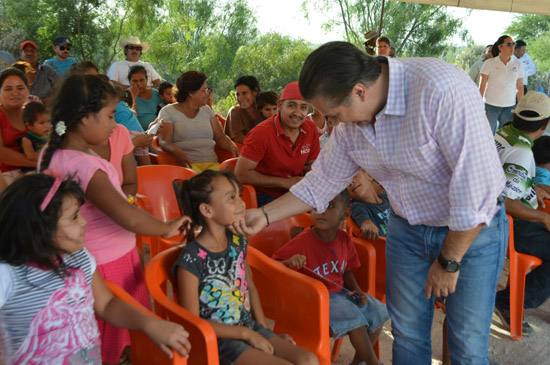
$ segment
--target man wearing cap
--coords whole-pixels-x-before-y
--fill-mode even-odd
[[[35,42],[28,40],[20,43],[20,56],[21,60],[28,62],[33,70],[26,73],[29,85],[29,93],[38,97],[44,104],[48,105],[50,102],[55,92],[57,86],[60,81],[60,77],[54,69],[49,66],[38,63],[38,48]]]
[[[302,179],[319,153],[320,149],[317,129],[314,123],[306,119],[309,105],[301,96],[297,82],[292,82],[285,87],[278,103],[279,113],[255,126],[247,135],[238,161],[235,170],[237,176],[243,184],[253,185],[257,191],[258,206],[262,206],[287,192],[290,187]]]
[[[127,39],[121,39],[120,45],[124,52],[126,58],[125,60],[116,62],[111,65],[107,73],[108,77],[114,84],[125,88],[129,88],[128,72],[131,66],[140,65],[144,67],[147,73],[147,85],[150,87],[158,88],[161,82],[161,77],[148,62],[144,62],[140,60],[141,55],[149,49],[149,46],[147,42],[141,42],[139,38],[135,36],[133,36]]]
[[[535,177],[535,163],[532,151],[533,142],[543,134],[550,120],[550,99],[545,95],[531,90],[519,102],[514,112],[512,124],[501,128],[496,134],[494,138],[507,181],[503,194],[507,197],[505,204],[507,213],[514,218],[514,241],[515,249],[519,252],[539,257],[544,262],[532,271],[526,276],[524,302],[524,308],[536,308],[550,298],[550,215],[538,209],[537,193],[533,181]],[[505,325],[509,326],[510,320],[510,313],[509,309],[510,297],[509,288],[498,292],[496,298],[495,310]],[[527,335],[534,330],[524,321],[522,327],[523,334]]]
[[[44,64],[51,67],[64,79],[70,75],[68,71],[72,64],[79,62],[78,58],[70,57],[70,52],[72,44],[68,38],[64,36],[54,38],[52,48],[55,54],[55,57],[45,61]]]

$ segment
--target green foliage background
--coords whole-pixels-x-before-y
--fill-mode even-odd
[[[165,80],[174,82],[182,72],[193,69],[205,72],[209,77],[208,82],[215,87],[214,108],[223,115],[236,102],[232,84],[238,77],[247,74],[255,75],[259,80],[263,90],[274,90],[280,92],[287,83],[297,79],[305,58],[317,46],[299,38],[293,38],[275,33],[260,34],[254,14],[246,0],[24,0],[12,1],[2,0],[0,4],[0,49],[10,51],[18,58],[20,42],[26,39],[34,40],[39,46],[40,55],[43,60],[52,57],[51,40],[58,35],[68,35],[73,43],[72,55],[82,60],[90,60],[96,63],[102,72],[106,72],[111,63],[124,58],[119,45],[120,39],[134,35],[150,43],[151,49],[143,55],[143,60],[152,63]],[[462,21],[451,16],[444,7],[390,1],[386,3],[382,33],[394,41],[398,57],[439,57],[444,50],[448,52],[447,60],[466,70],[480,57],[483,45],[474,45],[466,31],[462,30]],[[339,31],[343,39],[362,47],[363,35],[368,29],[378,29],[382,0],[302,0],[302,12],[306,20],[313,9],[326,15],[325,30]],[[541,71],[550,69],[550,17],[523,15],[516,18],[507,30],[514,38],[521,37],[528,42],[528,51]],[[451,40],[457,34],[469,44],[465,47],[454,47]],[[546,84],[546,72],[541,72],[534,82]]]

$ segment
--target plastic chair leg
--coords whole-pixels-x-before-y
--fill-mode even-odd
[[[523,265],[519,262],[515,262],[514,268],[510,267],[510,273],[514,273],[514,277],[510,277],[510,335],[512,339],[518,340],[522,340],[522,327],[524,306],[525,278],[528,268]]]
[[[334,362],[338,357],[341,347],[343,339],[344,338],[341,338],[334,341],[333,347],[331,355],[331,361]]]

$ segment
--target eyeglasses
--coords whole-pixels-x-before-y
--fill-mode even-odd
[[[141,46],[137,46],[127,45],[126,48],[130,50],[133,50],[142,51],[143,48]]]
[[[64,46],[59,46],[59,49],[62,51],[66,50],[70,51],[71,49],[71,45],[68,45]]]
[[[511,47],[515,45],[515,42],[506,42],[508,43],[503,43],[503,46]]]

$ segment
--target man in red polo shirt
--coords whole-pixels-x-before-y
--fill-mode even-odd
[[[306,119],[309,108],[309,104],[305,102],[300,93],[297,80],[287,85],[283,91],[278,104],[279,113],[257,125],[247,135],[238,161],[235,170],[237,176],[243,184],[253,185],[257,192],[258,206],[264,205],[287,192],[290,187],[299,181],[310,168],[320,151],[317,128],[314,123]]]

